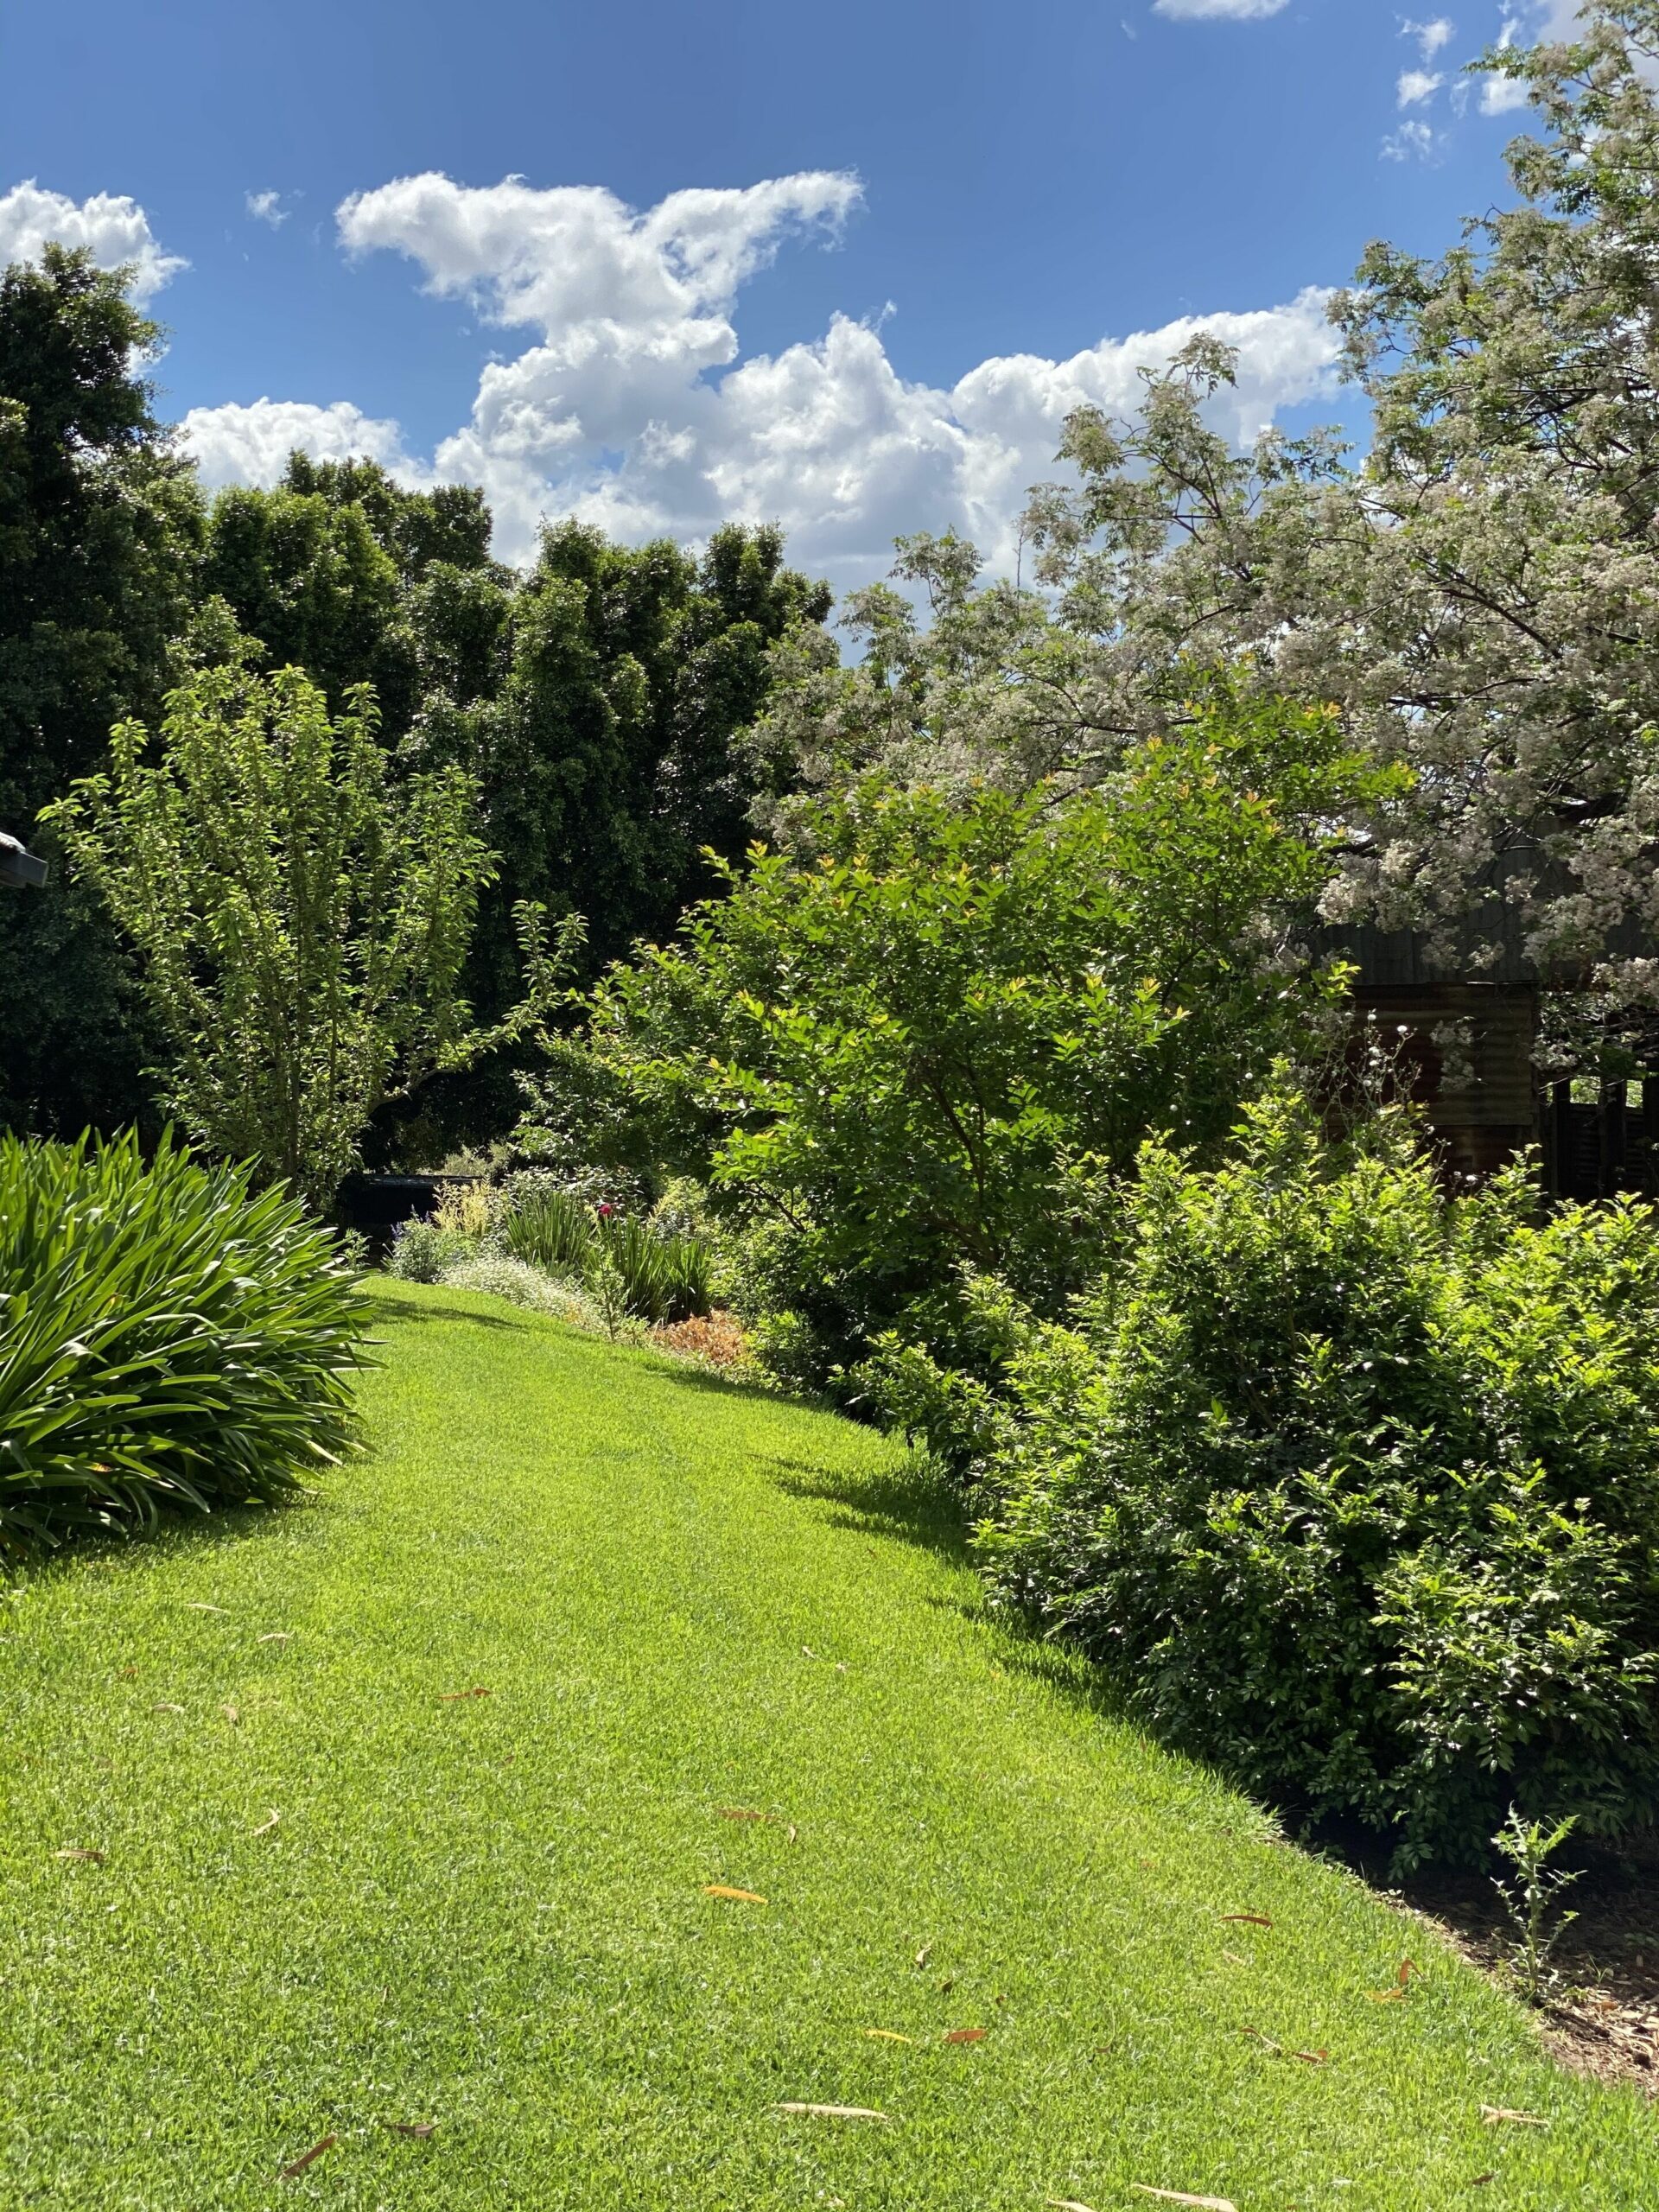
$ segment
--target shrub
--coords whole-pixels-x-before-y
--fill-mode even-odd
[[[709,1311],[713,1252],[704,1237],[668,1226],[677,1217],[671,1212],[660,1226],[655,1218],[619,1212],[603,1202],[593,1206],[569,1189],[537,1181],[524,1183],[512,1192],[501,1233],[510,1255],[553,1274],[573,1278],[590,1288],[604,1311],[618,1320],[626,1316],[656,1325]]]
[[[1659,1807],[1659,1395],[1652,1351],[1659,1325],[1659,1243],[1647,1208],[1568,1208],[1540,1221],[1520,1167],[1476,1196],[1448,1202],[1402,1120],[1388,1117],[1329,1150],[1308,1109],[1280,1097],[1252,1111],[1233,1163],[1201,1173],[1164,1144],[1148,1146],[1122,1202],[1121,1264],[1082,1306],[1074,1329],[1027,1325],[1006,1363],[1012,1413],[988,1394],[945,1408],[980,1445],[990,1507],[979,1548],[1002,1593],[1082,1640],[1117,1676],[1134,1710],[1179,1746],[1217,1758],[1254,1788],[1359,1818],[1392,1834],[1397,1864],[1480,1853],[1509,1807],[1612,1835]]]
[[[444,1269],[439,1280],[447,1287],[493,1295],[526,1309],[546,1313],[580,1327],[593,1328],[600,1325],[591,1301],[581,1288],[524,1261],[506,1256],[483,1255],[454,1262]]]
[[[0,1548],[13,1554],[87,1531],[146,1529],[164,1512],[271,1500],[297,1486],[303,1472],[336,1459],[353,1440],[349,1373],[363,1363],[364,1308],[334,1238],[279,1192],[251,1192],[246,1170],[198,1165],[168,1137],[147,1164],[131,1135],[100,1145],[25,1142],[8,1135],[0,1141]]]
[[[435,1220],[411,1219],[397,1226],[386,1264],[388,1272],[401,1279],[429,1284],[439,1281],[447,1268],[473,1255],[476,1247],[456,1230],[442,1228]]]
[[[557,1274],[582,1275],[590,1263],[596,1230],[594,1209],[571,1191],[541,1182],[531,1182],[510,1190],[509,1205],[502,1232],[509,1255]]]
[[[652,1332],[654,1343],[676,1355],[715,1369],[732,1370],[751,1365],[749,1351],[742,1325],[730,1311],[718,1310],[707,1314],[660,1325]]]

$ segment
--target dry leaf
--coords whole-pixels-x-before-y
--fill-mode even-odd
[[[1231,2201],[1212,2196],[1174,2191],[1138,2183],[1130,2183],[1129,2187],[1136,2192],[1153,2198],[1198,2209],[1198,2212],[1237,2212]]]
[[[938,1985],[939,1993],[949,1993],[955,1986],[955,1976],[943,1979]]]
[[[440,1694],[438,1701],[458,1701],[484,1697],[493,1694],[489,1688],[482,1686],[475,1686],[471,1688],[454,1693]]]
[[[1402,1960],[1395,1979],[1402,1988],[1407,1987],[1413,1974],[1418,1972],[1414,1961],[1408,1957]]]
[[[982,2028],[952,2030],[944,2033],[943,2039],[946,2044],[974,2044],[985,2039],[988,2033],[988,2030]]]
[[[1404,2001],[1408,1992],[1402,1985],[1378,1991],[1370,1991],[1366,1993],[1371,2002],[1383,2004]]]
[[[794,1823],[788,1823],[787,1827],[787,1841],[793,1846],[798,1840],[798,1829]]]
[[[436,2123],[431,2122],[414,2124],[410,2123],[389,2122],[389,2126],[392,2131],[406,2137],[425,2140],[434,2133]]]
[[[1274,1926],[1273,1921],[1266,1916],[1249,1912],[1236,1912],[1221,1915],[1223,1922],[1247,1924],[1269,1929]]]
[[[270,1808],[267,1820],[252,1830],[251,1834],[256,1836],[261,1835],[273,1832],[280,1825],[281,1815],[277,1808]]]
[[[915,1955],[914,1964],[917,1968],[925,1968],[931,1954],[931,1944],[926,1944],[920,1948]]]
[[[1055,2209],[1055,2212],[1090,2212],[1090,2208],[1081,2204],[1077,2200],[1045,2200],[1048,2206]]]
[[[1487,2171],[1472,2177],[1471,2186],[1480,2186],[1491,2183],[1496,2177],[1495,2171]]]
[[[721,1808],[720,1811],[720,1817],[736,1821],[766,1821],[769,1817],[765,1812],[757,1809],[741,1808]]]
[[[877,2028],[862,2031],[867,2038],[874,2039],[910,2045],[914,2044],[916,2039],[897,2031]]]
[[[54,1853],[54,1857],[60,1860],[90,1862],[101,1865],[105,1862],[105,1853],[103,1849],[95,1847],[64,1847]]]
[[[818,1656],[808,1647],[802,1646],[802,1655],[810,1660],[816,1660]]]
[[[337,2135],[331,2133],[322,2138],[304,2153],[281,2169],[281,2178],[292,2178],[302,2174],[313,2163],[337,2143]]]
[[[1247,1967],[1251,1963],[1241,1955],[1233,1952],[1230,1949],[1224,1948],[1221,1956],[1229,1962],[1240,1967]]]
[[[763,1904],[768,1902],[765,1897],[742,1889],[723,1885],[704,1885],[703,1893],[713,1897]]]
[[[257,1643],[262,1644],[284,1643],[292,1639],[292,1632],[278,1631],[263,1634],[257,1638]]]
[[[176,1703],[162,1701],[156,1704],[151,1709],[158,1713],[183,1713],[186,1709],[183,1706]]]
[[[207,1613],[228,1617],[229,1610],[221,1606],[202,1601],[187,1601],[185,1609],[200,1611]]]
[[[782,2113],[832,2118],[887,2121],[890,2116],[876,2109],[798,2101],[785,2101],[774,2107]]]
[[[1239,2031],[1243,2037],[1257,2041],[1266,2049],[1274,2055],[1282,2055],[1283,2046],[1261,2031],[1253,2028],[1247,2028]]]
[[[1480,2110],[1481,2118],[1488,2126],[1506,2123],[1545,2129],[1550,2125],[1548,2120],[1524,2111],[1482,2104]]]
[[[1328,2060],[1328,2049],[1322,2048],[1316,2052],[1303,2050],[1293,2051],[1292,2056],[1296,2059],[1315,2065],[1323,2065]]]
[[[221,1713],[230,1726],[234,1726],[239,1725],[240,1714],[238,1707],[232,1703],[226,1703],[220,1707]]]
[[[120,1678],[136,1678],[140,1671],[137,1666],[130,1665],[119,1669]]]

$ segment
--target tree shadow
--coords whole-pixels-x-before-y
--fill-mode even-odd
[[[652,1354],[653,1364],[647,1371],[653,1378],[674,1388],[708,1395],[761,1402],[781,1409],[798,1409],[811,1412],[840,1412],[825,1400],[792,1395],[773,1387],[729,1376],[712,1368],[694,1364],[651,1344],[632,1345],[619,1341],[614,1349],[643,1351]]]
[[[525,1320],[497,1314],[477,1313],[450,1304],[406,1303],[367,1287],[360,1293],[364,1304],[372,1310],[375,1325],[445,1321],[468,1324],[489,1329],[521,1332],[528,1326]]]
[[[35,1587],[47,1587],[67,1574],[90,1567],[149,1566],[230,1543],[245,1544],[276,1534],[301,1516],[320,1526],[333,1501],[325,1494],[307,1489],[272,1502],[218,1507],[204,1511],[187,1509],[171,1510],[154,1526],[68,1535],[50,1550],[33,1550],[10,1563],[16,1580]]]

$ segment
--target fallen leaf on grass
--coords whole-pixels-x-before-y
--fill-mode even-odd
[[[798,1842],[798,1828],[794,1823],[786,1824],[787,1840],[791,1846]]]
[[[1253,2028],[1247,2028],[1239,2031],[1243,2037],[1257,2041],[1267,2050],[1274,2055],[1282,2055],[1283,2046],[1261,2031]]]
[[[1380,2004],[1402,2002],[1406,1999],[1407,1991],[1403,1986],[1395,1986],[1378,1991],[1370,1991],[1365,1993],[1371,2001]]]
[[[230,1609],[203,1601],[186,1601],[186,1609],[200,1611],[207,1613],[228,1617]]]
[[[953,1990],[955,1984],[955,1976],[943,1979],[938,1986],[939,1993],[949,1993]]]
[[[1481,2119],[1488,2125],[1509,2123],[1547,2130],[1550,2123],[1546,2119],[1522,2110],[1495,2107],[1483,2104],[1480,2108]]]
[[[780,2113],[788,2114],[865,2120],[887,2121],[891,2117],[881,2111],[870,2108],[798,2101],[785,2101],[774,2107]]]
[[[1296,2050],[1291,2054],[1294,2058],[1313,2065],[1321,2065],[1326,2063],[1328,2058],[1328,2050],[1323,2048],[1317,2051]]]
[[[1047,2205],[1055,2209],[1055,2212],[1091,2212],[1091,2208],[1081,2204],[1077,2200],[1045,2200]]]
[[[1471,2186],[1482,2186],[1491,2183],[1496,2177],[1494,2171],[1487,2171],[1471,2178]]]
[[[140,1671],[137,1666],[130,1665],[122,1668],[119,1671],[120,1678],[136,1678]]]
[[[720,1817],[734,1821],[753,1821],[766,1822],[770,1817],[766,1812],[758,1809],[741,1808],[722,1808],[719,1809]]]
[[[186,1709],[183,1706],[176,1703],[162,1701],[156,1704],[152,1708],[155,1712],[182,1714]]]
[[[1419,1971],[1411,1959],[1408,1957],[1402,1960],[1396,1976],[1396,1980],[1399,1986],[1403,1989],[1408,1986],[1411,1977]]]
[[[916,2039],[896,2031],[874,2027],[862,2031],[866,2038],[881,2040],[908,2045],[913,2044]]]
[[[1251,1963],[1241,1955],[1229,1949],[1224,1948],[1221,1956],[1229,1962],[1240,1967],[1247,1967]]]
[[[234,1726],[239,1725],[240,1714],[238,1707],[232,1703],[226,1703],[220,1707],[221,1713],[230,1726]]]
[[[427,2139],[435,2133],[436,2122],[417,2123],[403,2123],[395,2121],[387,2123],[392,2131],[406,2137],[420,2139]]]
[[[1271,1918],[1262,1915],[1249,1912],[1225,1913],[1221,1916],[1224,1922],[1247,1924],[1269,1929],[1273,1928],[1274,1923]]]
[[[972,2028],[945,2031],[943,2039],[946,2044],[963,2044],[977,2043],[988,2037],[988,2031],[983,2028]]]
[[[273,1832],[280,1825],[281,1815],[277,1808],[270,1808],[267,1820],[253,1829],[251,1833],[255,1837]]]
[[[713,1897],[764,1904],[768,1901],[763,1897],[742,1889],[723,1885],[704,1885],[703,1893]]]
[[[292,1632],[278,1631],[262,1634],[257,1639],[257,1643],[262,1644],[284,1643],[292,1639]]]
[[[1133,2183],[1128,2185],[1134,2190],[1147,2196],[1192,2208],[1198,2208],[1199,2212],[1237,2212],[1231,2201],[1213,2196],[1174,2191]]]
[[[54,1853],[54,1858],[60,1860],[89,1862],[102,1865],[105,1860],[105,1852],[100,1847],[64,1847]]]
[[[319,2139],[311,2148],[281,2169],[281,2178],[292,2178],[302,2174],[315,2161],[336,2145],[338,2139],[336,2134],[330,2133]]]
[[[438,1701],[459,1701],[488,1696],[493,1694],[491,1689],[483,1686],[474,1686],[471,1688],[452,1693],[439,1694]]]
[[[914,1964],[917,1968],[925,1968],[931,1954],[931,1944],[926,1944],[920,1948],[915,1955]]]

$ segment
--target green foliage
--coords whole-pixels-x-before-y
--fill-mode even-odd
[[[1573,1816],[1587,1834],[1618,1834],[1659,1807],[1659,1400],[1650,1351],[1659,1325],[1659,1238],[1644,1208],[1567,1209],[1539,1222],[1520,1166],[1473,1198],[1448,1202],[1403,1122],[1386,1116],[1333,1150],[1302,1103],[1274,1096],[1249,1114],[1236,1159],[1204,1173],[1162,1141],[1148,1146],[1121,1202],[1116,1265],[1065,1329],[1027,1323],[1004,1364],[1012,1410],[981,1404],[995,1433],[982,1466],[992,1505],[980,1538],[984,1561],[1003,1594],[1077,1637],[1112,1669],[1135,1712],[1170,1739],[1316,1813],[1351,1813],[1393,1837],[1398,1862],[1480,1853],[1511,1800],[1527,1818]]]
[[[89,254],[46,246],[38,264],[0,271],[0,829],[30,838],[38,810],[97,764],[117,720],[155,710],[165,685],[168,641],[185,623],[202,517],[194,475],[156,421],[143,367],[156,357],[159,333],[125,299],[121,276],[93,268]],[[111,1126],[147,1109],[141,1010],[111,921],[98,900],[57,879],[47,897],[10,898],[0,937],[0,1031],[7,1043],[0,1079],[0,1122],[72,1135],[91,1120]]]
[[[513,1188],[502,1232],[507,1252],[556,1274],[582,1277],[591,1258],[595,1234],[594,1209],[573,1192],[541,1181],[527,1179]]]
[[[149,1163],[131,1135],[100,1147],[0,1141],[0,1554],[16,1554],[93,1531],[139,1531],[167,1514],[279,1498],[353,1440],[349,1373],[362,1363],[365,1318],[352,1269],[342,1263],[335,1240],[279,1192],[252,1192],[243,1170],[201,1167],[166,1136]]]
[[[1579,1871],[1550,1865],[1553,1855],[1567,1840],[1577,1823],[1571,1818],[1554,1823],[1525,1820],[1515,1808],[1492,1840],[1493,1847],[1510,1864],[1511,1878],[1493,1878],[1513,1930],[1508,1975],[1523,2002],[1537,2007],[1547,2001],[1558,1979],[1549,1960],[1557,1941],[1578,1915],[1558,1910],[1560,1895],[1579,1878]]]
[[[591,1205],[569,1190],[526,1178],[512,1193],[501,1235],[508,1253],[550,1273],[587,1286],[607,1314],[627,1315],[653,1325],[686,1319],[709,1311],[713,1256],[707,1237],[639,1215]]]
[[[652,1157],[697,1169],[771,1232],[738,1266],[753,1285],[738,1300],[747,1320],[792,1312],[819,1351],[817,1380],[903,1313],[934,1343],[950,1336],[957,1267],[995,1270],[1047,1311],[1078,1285],[1097,1248],[1086,1192],[1099,1175],[1127,1169],[1149,1128],[1173,1128],[1184,1143],[1214,1143],[1272,1060],[1325,1004],[1333,979],[1288,957],[1296,913],[1309,907],[1326,870],[1321,823],[1351,772],[1326,715],[1235,701],[1218,687],[1207,692],[1201,728],[1179,741],[1147,742],[1109,784],[1059,808],[982,787],[959,798],[866,784],[802,817],[802,849],[725,871],[731,894],[696,909],[678,944],[612,970],[592,997],[588,1039],[557,1058],[543,1107],[622,1158]]]
[[[142,957],[143,986],[171,1055],[166,1098],[194,1137],[226,1155],[252,1160],[321,1206],[354,1162],[365,1124],[385,1099],[408,1095],[436,1070],[461,1066],[537,1021],[553,997],[552,968],[530,909],[519,916],[532,995],[489,1031],[475,1027],[460,988],[479,892],[493,868],[475,828],[475,791],[455,769],[397,782],[375,739],[372,705],[358,693],[336,719],[315,684],[295,668],[264,679],[235,665],[203,670],[170,696],[159,759],[136,721],[116,730],[107,769],[80,782],[49,813],[78,872],[100,891]]]

